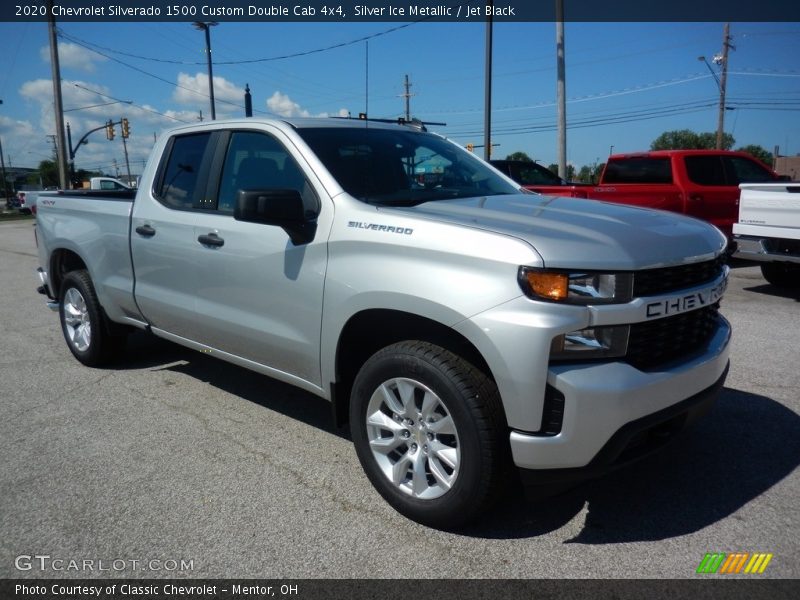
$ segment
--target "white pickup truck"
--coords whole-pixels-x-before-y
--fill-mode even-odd
[[[800,183],[787,182],[770,184],[740,184],[741,191],[738,222],[733,226],[734,239],[737,245],[734,257],[760,262],[763,277],[773,285],[786,288],[800,288]]]
[[[370,481],[390,504],[413,520],[449,528],[474,517],[502,492],[515,466],[525,478],[537,482],[594,475],[629,462],[664,443],[710,406],[727,375],[730,327],[718,309],[728,278],[725,235],[709,224],[676,214],[573,198],[556,198],[521,192],[517,184],[448,139],[415,126],[342,119],[240,120],[189,125],[167,131],[156,144],[136,192],[65,192],[41,195],[37,224],[42,292],[59,313],[65,341],[76,359],[91,367],[110,360],[129,329],[139,329],[289,383],[329,400],[339,424],[349,423],[356,452]]]

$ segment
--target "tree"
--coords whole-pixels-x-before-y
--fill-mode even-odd
[[[716,148],[716,133],[710,132],[701,133],[699,134],[687,129],[664,132],[660,135],[650,144],[650,150],[691,149],[712,149]],[[731,134],[723,133],[723,149],[728,150],[733,147],[735,140]]]
[[[575,179],[576,173],[575,166],[569,163],[567,166],[566,180],[570,181]],[[558,174],[559,170],[558,169],[558,164],[552,163],[547,167],[553,174]]]
[[[517,151],[507,155],[506,160],[513,161],[533,162],[535,161],[531,158],[525,152]]]
[[[39,164],[38,169],[38,173],[34,173],[28,176],[27,180],[29,184],[34,185],[40,184],[44,187],[54,187],[59,185],[59,176],[56,164],[53,160],[42,160]]]
[[[588,165],[584,165],[579,170],[576,178],[578,182],[585,183],[593,183],[592,175],[592,167]]]
[[[774,158],[772,154],[761,146],[759,145],[749,144],[751,145],[742,146],[736,150],[747,153],[768,165],[772,166]]]
[[[706,132],[698,135],[702,149],[716,149],[716,144],[717,136],[716,132]],[[735,138],[731,134],[723,133],[722,140],[722,150],[730,150],[733,146],[735,142]]]

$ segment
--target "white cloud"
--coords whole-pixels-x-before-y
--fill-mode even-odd
[[[70,68],[80,70],[87,72],[94,72],[96,67],[95,63],[105,62],[107,59],[79,45],[67,42],[59,42],[58,46],[59,58],[59,63],[62,68]],[[49,45],[40,47],[40,55],[43,61],[49,63],[50,61],[50,50]]]
[[[291,99],[288,95],[284,94],[279,91],[275,91],[271,97],[267,99],[266,104],[269,111],[277,115],[284,117],[327,117],[331,115],[327,112],[324,112],[313,115],[307,110],[302,108],[299,104]],[[345,108],[341,108],[337,113],[338,116],[345,117],[351,113]]]
[[[182,72],[178,74],[177,87],[173,93],[173,100],[181,104],[195,106],[204,110],[209,104],[209,87],[207,74],[199,72],[193,76]],[[222,77],[214,75],[213,79],[217,113],[236,112],[236,107],[225,103],[230,102],[242,107],[240,111],[243,115],[244,99],[244,88],[239,87]]]

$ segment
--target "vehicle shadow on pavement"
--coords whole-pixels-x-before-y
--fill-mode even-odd
[[[552,490],[539,490],[533,498],[516,488],[479,522],[451,533],[479,538],[508,539],[536,537],[562,528],[575,519],[584,519],[580,533],[565,543],[602,544],[659,540],[693,533],[733,514],[786,477],[800,464],[800,415],[767,397],[725,387],[712,411],[660,452],[622,469],[559,494]],[[129,338],[129,352],[113,369],[166,369],[188,375],[240,398],[295,419],[317,429],[350,440],[348,428],[335,428],[329,402],[289,385],[143,333],[136,333]],[[746,512],[732,517],[745,523],[749,518]]]
[[[765,284],[756,286],[743,288],[747,291],[774,297],[791,299],[800,302],[800,288],[796,289],[791,289],[783,288],[769,284]]]
[[[628,467],[554,497],[530,501],[522,498],[520,494],[505,501],[483,523],[460,533],[477,537],[496,538],[516,538],[533,537],[559,529],[577,517],[585,520],[580,533],[565,543],[604,544],[659,540],[690,534],[730,516],[745,524],[752,518],[742,507],[777,484],[800,464],[800,416],[781,404],[767,397],[725,388],[712,411],[662,451]]]
[[[335,428],[331,404],[325,400],[302,390],[269,377],[183,347],[142,332],[137,332],[129,337],[125,355],[111,367],[122,370],[135,369],[168,370],[190,376],[240,398],[267,408],[326,432],[349,440],[349,431],[345,428]]]

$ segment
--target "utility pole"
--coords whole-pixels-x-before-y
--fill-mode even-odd
[[[209,85],[209,90],[211,114],[211,120],[215,120],[216,118],[214,93],[212,61],[210,34],[210,27],[218,25],[218,22],[194,22],[193,26],[199,30],[203,30],[205,34],[205,38],[207,58],[207,62]]]
[[[7,202],[9,198],[8,188],[8,184],[4,157],[3,153],[2,142],[0,138],[0,167],[2,168],[3,188],[3,192]]]
[[[723,146],[724,124],[724,120],[726,96],[726,89],[729,49],[734,47],[730,42],[731,38],[730,33],[730,23],[725,23],[724,27],[722,53],[721,54],[721,75],[719,83],[719,88],[720,95],[716,147],[717,150],[721,150]]]
[[[555,12],[556,16],[557,86],[557,109],[558,131],[557,153],[558,159],[558,175],[563,179],[567,179],[566,140],[566,102],[565,79],[565,41],[563,0],[556,0]]]
[[[405,99],[405,120],[410,123],[411,119],[410,102],[410,97],[414,95],[410,93],[410,89],[412,85],[409,80],[409,77],[406,73],[404,81],[404,93],[400,95]]]
[[[486,7],[491,9],[491,14],[487,17],[486,24],[485,72],[485,88],[484,143],[484,160],[489,161],[491,154],[491,111],[492,89],[492,73],[493,19],[493,0],[489,0]]]
[[[48,0],[48,26],[53,89],[54,95],[54,108],[56,127],[57,149],[56,161],[58,168],[60,189],[67,189],[66,145],[65,140],[60,68],[55,21],[53,10],[53,0]]]

